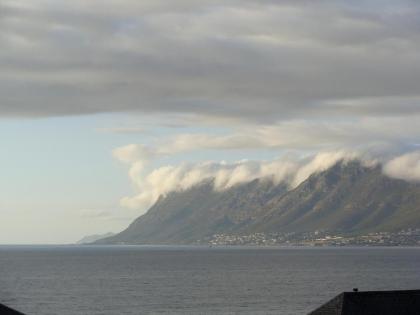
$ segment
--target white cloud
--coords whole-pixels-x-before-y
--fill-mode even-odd
[[[397,157],[391,160],[384,165],[384,173],[389,176],[396,178],[403,179],[411,181],[420,181],[420,151],[417,151],[409,153]]]
[[[318,143],[311,146],[321,153],[310,155],[302,154],[308,150],[301,151],[300,155],[291,155],[285,154],[280,159],[268,161],[254,161],[244,160],[230,163],[212,161],[161,166],[150,170],[150,159],[156,161],[163,157],[204,149],[217,150],[238,150],[252,148],[278,148],[287,149],[282,138],[286,139],[288,135],[296,135],[293,141],[296,147],[304,148],[313,135],[305,124],[298,124],[289,131],[284,126],[280,128],[281,132],[276,128],[263,127],[250,133],[227,135],[180,135],[161,140],[153,147],[133,144],[114,150],[114,155],[122,161],[130,165],[129,176],[138,193],[134,196],[124,197],[121,201],[121,205],[144,212],[161,196],[173,191],[185,190],[206,180],[213,180],[215,190],[224,190],[239,184],[262,178],[270,180],[277,184],[283,182],[291,188],[296,187],[312,174],[326,170],[339,161],[347,162],[356,159],[360,160],[367,167],[375,165],[379,162],[384,163],[384,173],[389,176],[409,180],[420,180],[420,153],[416,152],[400,156],[395,158],[395,154],[402,149],[390,143],[372,147],[372,140],[367,141],[364,146],[356,146],[350,132],[343,139],[350,138],[347,142],[343,140],[344,149],[338,149],[322,150],[323,145]],[[330,132],[333,143],[339,144],[342,135],[335,135],[328,130],[322,140],[327,139]]]
[[[129,208],[136,209],[143,213],[161,196],[173,191],[181,191],[192,187],[206,180],[213,180],[214,189],[219,190],[224,190],[232,187],[238,184],[249,182],[256,179],[265,179],[270,180],[277,184],[283,182],[291,188],[298,186],[304,180],[314,173],[322,171],[330,167],[341,160],[345,162],[360,156],[357,153],[341,151],[339,152],[326,152],[318,154],[310,158],[303,158],[299,159],[288,156],[277,160],[269,161],[240,161],[232,163],[218,162],[185,163],[178,166],[163,166],[153,170],[149,173],[143,172],[137,173],[136,176],[130,176],[132,181],[136,184],[138,194],[132,197],[126,197],[121,200],[121,205]]]
[[[306,179],[312,174],[326,170],[334,165],[340,161],[347,162],[358,158],[361,155],[355,152],[337,151],[339,152],[326,152],[320,153],[314,156],[309,162],[305,164],[297,170],[292,183],[292,187],[296,187],[302,182]]]
[[[142,161],[148,161],[153,157],[157,155],[154,149],[143,145],[135,144],[130,144],[125,146],[117,148],[113,151],[113,155],[119,160],[126,163],[132,163]]]
[[[171,136],[153,138],[153,147],[140,144],[131,144],[114,150],[114,156],[126,163],[142,160],[143,161],[184,152],[203,150],[251,150],[255,149],[288,150],[294,149],[299,150],[323,151],[340,150],[358,150],[376,147],[393,147],[398,148],[415,144],[420,132],[420,116],[407,117],[399,117],[376,119],[367,118],[361,119],[331,120],[292,120],[270,124],[231,124],[231,133],[193,133],[176,134]],[[404,130],[400,127],[404,126]]]

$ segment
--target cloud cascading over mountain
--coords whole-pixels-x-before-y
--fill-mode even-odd
[[[325,152],[303,157],[296,155],[286,155],[279,159],[267,161],[256,161],[244,160],[231,163],[213,161],[193,163],[183,163],[179,165],[166,165],[150,170],[147,166],[152,159],[157,159],[163,155],[169,155],[168,148],[153,148],[132,144],[115,150],[114,155],[122,161],[130,164],[129,176],[138,194],[132,197],[124,197],[121,201],[121,205],[145,211],[161,196],[173,191],[181,191],[186,190],[206,180],[213,179],[214,189],[219,190],[228,189],[238,184],[246,183],[256,179],[266,179],[276,184],[283,182],[291,188],[296,187],[311,175],[326,170],[340,161],[346,162],[358,159],[366,166],[374,166],[381,162],[385,163],[383,169],[385,174],[391,177],[413,181],[420,181],[418,170],[419,152],[408,153],[388,160],[377,158],[367,152],[348,151],[344,150]],[[183,144],[182,149],[190,152],[194,146],[190,146]],[[204,145],[209,146],[211,141]],[[177,154],[181,151],[176,149]]]

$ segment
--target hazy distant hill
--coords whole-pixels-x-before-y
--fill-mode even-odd
[[[77,244],[85,244],[94,242],[104,238],[110,237],[115,235],[115,233],[109,232],[108,233],[97,235],[98,234],[93,235],[89,235],[84,237],[77,242]]]
[[[210,180],[185,191],[172,193],[159,199],[146,214],[136,219],[127,229],[116,235],[97,241],[102,244],[129,243],[137,244],[146,243],[173,243],[188,244],[217,233],[236,234],[250,234],[256,232],[314,231],[319,229],[357,233],[363,233],[373,231],[395,231],[407,228],[420,227],[420,185],[390,178],[382,174],[380,167],[368,168],[364,167],[358,162],[339,163],[326,171],[312,175],[293,190],[288,190],[284,184],[274,185],[266,180],[258,180],[223,191],[215,191]]]

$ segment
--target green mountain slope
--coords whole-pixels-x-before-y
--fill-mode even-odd
[[[410,227],[420,227],[420,185],[390,178],[382,174],[380,167],[370,168],[363,167],[357,162],[345,164],[340,163],[324,172],[312,175],[295,189],[271,201],[263,211],[267,214],[252,226],[252,230],[265,231],[312,231],[321,229],[339,231],[361,233],[377,231],[395,231]]]
[[[274,185],[267,181],[254,180],[253,182],[237,186],[228,190],[219,192],[214,190],[212,181],[207,181],[188,190],[180,192],[174,192],[165,197],[161,197],[150,209],[147,213],[135,220],[127,229],[113,237],[104,239],[96,243],[152,243],[156,244],[163,243],[191,243],[211,234],[226,232],[233,232],[240,227],[245,227],[262,215],[261,211],[268,200],[286,193],[288,188],[284,185]]]
[[[300,232],[320,230],[342,231],[355,234],[376,231],[394,231],[403,229],[420,227],[420,185],[390,178],[382,174],[380,167],[369,168],[363,167],[358,161],[347,163],[339,163],[326,171],[312,175],[293,190],[288,190],[284,184],[275,185],[265,180],[258,180],[223,191],[214,191],[212,181],[207,181],[183,192],[174,192],[158,200],[145,215],[138,218],[125,230],[115,236],[99,240],[97,244],[114,244],[118,243],[139,244],[190,244],[217,233],[232,234],[249,234],[257,232]]]

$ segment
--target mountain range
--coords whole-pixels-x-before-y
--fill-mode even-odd
[[[259,179],[224,190],[215,190],[211,178],[187,190],[175,191],[160,197],[157,201],[146,213],[135,220],[123,231],[113,236],[96,241],[96,244],[191,244],[220,233],[226,234],[247,235],[254,233],[270,233],[309,232],[319,230],[335,231],[342,233],[357,234],[383,231],[392,232],[404,229],[420,227],[420,184],[388,177],[382,173],[381,165],[370,167],[363,166],[361,162],[355,160],[350,162],[340,162],[325,171],[313,174],[299,185],[292,189],[284,183],[276,184],[267,179]]]

